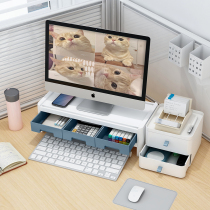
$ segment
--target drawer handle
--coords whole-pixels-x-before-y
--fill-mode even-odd
[[[169,145],[169,141],[165,141],[163,145],[163,146],[167,147]]]
[[[159,173],[161,173],[162,169],[162,167],[160,166],[158,166],[157,171]]]

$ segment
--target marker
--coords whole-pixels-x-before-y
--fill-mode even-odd
[[[112,134],[114,133],[116,129],[112,129],[108,136],[108,140],[111,141],[112,141]]]
[[[115,138],[115,142],[118,143],[119,143],[119,136],[121,135],[122,131],[120,129],[119,131],[116,135]]]
[[[60,125],[62,121],[65,117],[62,117],[57,124],[57,126],[61,126]]]
[[[112,136],[112,142],[115,142],[115,136],[118,132],[118,130],[116,129]]]
[[[61,127],[67,122],[69,118],[65,118],[60,125]]]
[[[56,125],[57,125],[57,124],[63,117],[62,116],[53,124]]]
[[[128,138],[129,134],[127,131],[125,135],[123,138],[123,144],[127,145],[126,144],[126,139]]]
[[[123,136],[124,136],[126,132],[124,131],[123,130],[119,137],[119,143],[122,144],[123,142]]]
[[[131,140],[133,136],[133,133],[129,133],[128,138],[126,140],[126,145],[129,145]]]

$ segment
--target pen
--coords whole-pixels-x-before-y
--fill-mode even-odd
[[[68,118],[64,118],[60,125],[62,127],[68,120]]]
[[[59,124],[58,123],[62,118],[62,116],[53,124],[55,125]]]
[[[195,125],[197,121],[198,117],[196,116],[193,121],[189,128],[188,133],[189,135],[191,133],[194,128]]]
[[[65,117],[62,117],[57,124],[57,126],[61,126],[60,125],[62,121]]]

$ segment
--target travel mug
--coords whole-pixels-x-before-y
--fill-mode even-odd
[[[6,100],[8,116],[8,119],[9,129],[15,131],[22,129],[23,125],[21,113],[20,103],[19,98],[19,91],[17,89],[13,88],[9,88],[4,91],[4,92]]]

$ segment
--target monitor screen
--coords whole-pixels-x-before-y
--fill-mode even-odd
[[[46,28],[46,69],[45,80],[50,82],[96,91],[138,100],[145,100],[147,74],[149,51],[149,38],[142,36],[88,27],[51,21],[47,21]]]

